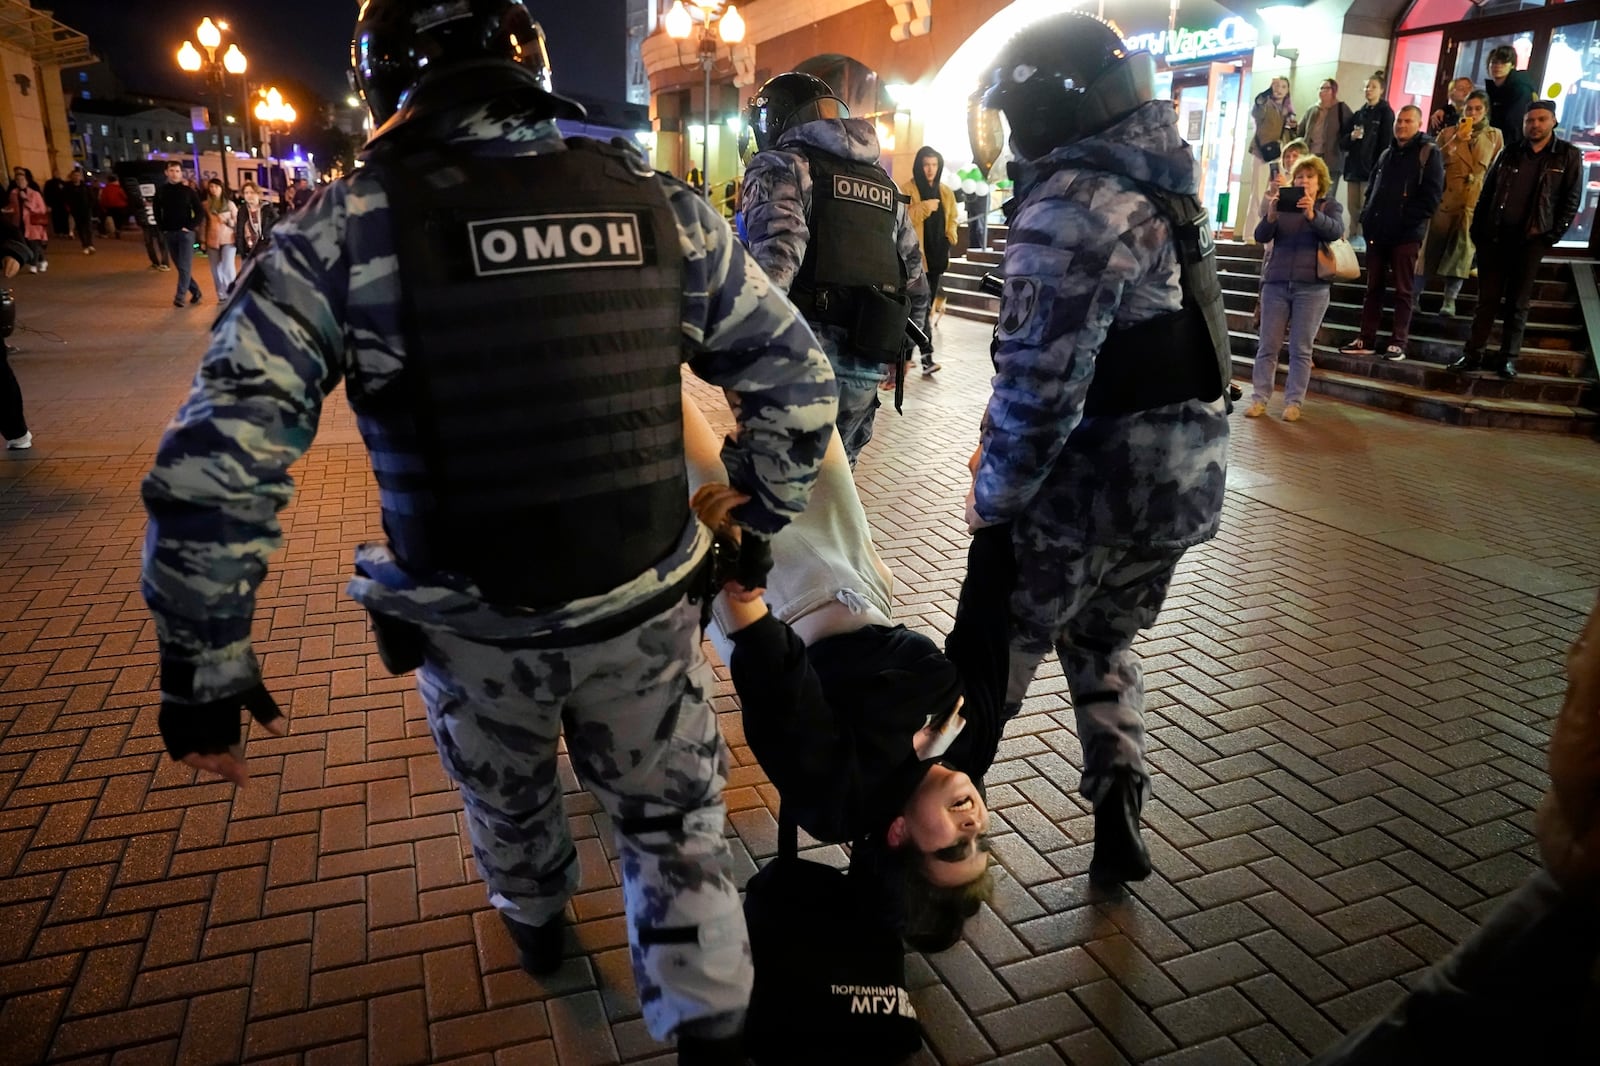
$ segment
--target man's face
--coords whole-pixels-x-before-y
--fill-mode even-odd
[[[1319,89],[1319,101],[1325,107],[1332,107],[1336,101],[1337,97],[1336,91],[1331,84],[1324,82]]]
[[[183,179],[183,172],[181,166],[175,164],[167,167],[165,170],[166,177],[169,183],[180,183]]]
[[[1524,137],[1536,147],[1541,145],[1552,136],[1556,124],[1554,114],[1548,110],[1540,108],[1528,110],[1524,119]]]
[[[1452,103],[1459,107],[1466,100],[1472,89],[1472,82],[1464,77],[1453,81],[1450,92],[1450,98]]]
[[[939,167],[939,162],[936,157],[929,156],[924,158],[922,165],[922,172],[925,179],[930,182],[934,181],[938,173]]]
[[[979,791],[968,775],[941,764],[934,764],[927,772],[907,806],[903,815],[908,843],[923,855],[923,871],[931,883],[942,886],[954,886],[969,883],[981,875],[988,865],[987,853],[979,845],[979,839],[988,828],[989,814]]]
[[[1397,114],[1394,125],[1394,137],[1401,144],[1407,143],[1417,134],[1420,124],[1418,113],[1410,108],[1405,108]]]
[[[1488,64],[1488,71],[1490,76],[1497,84],[1503,82],[1510,72],[1512,68],[1512,64],[1508,62],[1491,60]]]

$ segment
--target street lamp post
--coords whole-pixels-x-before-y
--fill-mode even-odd
[[[702,128],[702,163],[701,170],[702,192],[709,197],[710,190],[709,167],[709,141],[712,124],[711,91],[711,75],[716,64],[718,41],[732,45],[743,41],[745,25],[735,6],[730,4],[724,9],[720,0],[692,0],[687,7],[683,0],[676,0],[665,18],[666,33],[673,39],[680,41],[688,39],[694,31],[694,23],[700,23],[695,62],[688,66],[698,65],[704,74],[704,124]]]
[[[268,144],[266,153],[269,158],[274,158],[276,134],[281,130],[286,131],[294,122],[297,116],[295,109],[285,99],[275,86],[262,91],[253,113],[262,129],[271,139]]]
[[[210,122],[219,156],[222,180],[225,188],[229,185],[228,170],[220,121],[223,114],[222,100],[225,89],[226,74],[242,75],[247,69],[247,59],[236,43],[231,43],[220,58],[217,53],[221,45],[222,31],[228,28],[226,21],[219,25],[207,16],[197,28],[195,36],[206,53],[202,55],[187,39],[177,53],[179,68],[191,73],[204,72],[214,107]]]

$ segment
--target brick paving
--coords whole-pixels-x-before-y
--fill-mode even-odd
[[[1000,889],[953,951],[909,963],[929,1042],[918,1063],[1298,1063],[1389,1003],[1420,970],[1463,938],[1534,865],[1533,812],[1545,783],[1544,750],[1563,688],[1562,657],[1600,586],[1600,449],[1591,441],[1443,426],[1313,399],[1301,424],[1238,418],[1223,534],[1188,555],[1159,626],[1144,638],[1155,796],[1144,819],[1157,873],[1120,903],[1091,900],[1085,882],[1093,822],[1074,788],[1081,757],[1059,669],[1046,665],[989,776]],[[256,635],[269,683],[295,716],[292,736],[251,740],[252,783],[240,793],[166,760],[155,728],[155,633],[136,589],[143,518],[136,485],[194,367],[210,311],[171,309],[172,275],[149,271],[132,241],[106,241],[93,260],[59,250],[49,275],[16,279],[24,353],[14,357],[38,445],[0,461],[0,1062],[591,1063],[672,1061],[645,1033],[630,979],[614,857],[603,815],[562,766],[583,872],[568,963],[542,983],[523,976],[464,855],[457,799],[441,771],[409,680],[384,675],[360,610],[340,593],[353,543],[378,534],[374,487],[348,408],[334,397],[283,520],[286,542],[261,590]],[[882,548],[897,575],[900,617],[931,634],[947,629],[964,556],[959,503],[985,392],[987,337],[979,324],[945,319],[939,377],[909,382],[906,416],[884,413],[858,473]],[[739,877],[775,850],[774,793],[745,746],[725,673],[716,698],[735,763],[727,796]],[[725,425],[716,392],[696,385],[695,396]]]

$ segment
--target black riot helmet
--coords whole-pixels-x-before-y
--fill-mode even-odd
[[[765,83],[748,102],[747,125],[753,133],[758,151],[769,150],[784,130],[818,119],[841,119],[850,117],[848,108],[824,81],[811,75],[797,72],[788,72],[776,76]]]
[[[1002,49],[993,64],[990,83],[982,98],[984,121],[996,123],[1002,112],[1010,126],[1013,149],[1023,159],[1036,159],[1059,147],[1111,126],[1154,97],[1155,62],[1147,52],[1128,52],[1114,30],[1091,15],[1073,12],[1050,16],[1016,34]]]
[[[381,126],[398,110],[425,75],[470,64],[488,64],[518,73],[518,81],[549,96],[549,117],[581,119],[586,115],[581,105],[553,93],[545,36],[522,0],[362,0],[351,48],[356,87],[366,102],[375,126]]]

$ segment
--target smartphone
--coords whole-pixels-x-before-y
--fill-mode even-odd
[[[1305,191],[1297,186],[1279,187],[1278,194],[1278,210],[1283,211],[1293,211],[1298,209],[1299,201],[1305,196]]]

